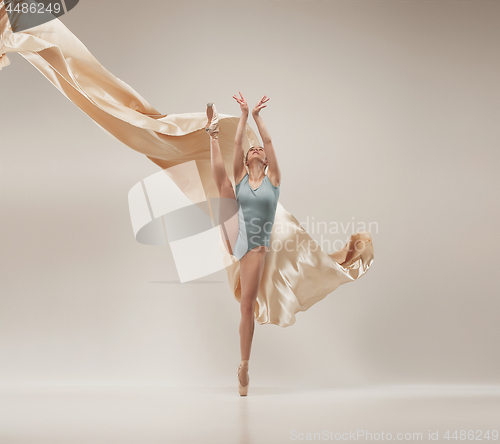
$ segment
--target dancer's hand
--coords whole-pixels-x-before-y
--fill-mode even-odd
[[[270,99],[266,96],[263,96],[254,108],[252,112],[252,114],[254,117],[258,115],[259,115],[260,110],[266,107],[267,105],[264,104]]]
[[[235,95],[233,95],[233,97],[240,105],[240,106],[242,113],[244,113],[248,114],[249,110],[248,105],[245,99],[241,93],[240,91],[239,93],[241,97],[242,98],[239,98]]]

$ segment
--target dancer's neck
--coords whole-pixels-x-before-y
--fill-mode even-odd
[[[248,166],[249,174],[249,180],[253,181],[254,182],[258,182],[265,177],[265,167],[262,163],[252,162],[252,164]]]

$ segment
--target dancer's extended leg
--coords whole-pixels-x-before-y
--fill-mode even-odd
[[[238,208],[233,187],[227,175],[219,144],[218,139],[210,137],[211,157],[211,162],[212,174],[219,193],[219,219],[225,240],[228,247],[228,251],[231,255],[233,252],[232,248],[235,244],[238,233]]]
[[[230,181],[226,171],[218,140],[218,135],[219,131],[218,124],[218,115],[213,104],[209,103],[207,106],[207,122],[206,129],[210,136],[211,163],[212,173],[215,182],[219,193],[219,223],[223,233],[230,255],[233,251],[232,248],[235,244],[238,233],[238,208],[233,187]]]

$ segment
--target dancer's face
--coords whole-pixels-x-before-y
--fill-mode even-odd
[[[251,147],[247,153],[247,160],[246,165],[249,166],[251,162],[253,162],[256,157],[260,163],[261,161],[266,167],[267,163],[267,158],[263,147],[257,146],[253,147]]]

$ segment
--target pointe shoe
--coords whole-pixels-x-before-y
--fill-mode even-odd
[[[218,138],[219,129],[218,125],[219,121],[219,117],[214,104],[209,102],[207,105],[207,115],[208,121],[207,125],[205,129],[210,136],[214,138]]]
[[[242,386],[240,379],[240,373],[246,372],[247,374],[248,375],[248,367],[249,361],[247,360],[241,360],[241,361],[238,367],[238,387],[240,396],[247,396],[248,392],[249,384],[250,377],[248,376],[248,381],[246,386]]]

